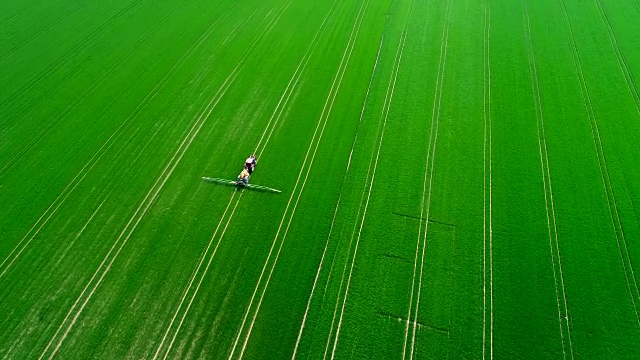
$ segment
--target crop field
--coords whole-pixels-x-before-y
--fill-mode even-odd
[[[335,359],[640,359],[640,21],[640,0],[4,0],[0,5],[0,357],[7,359]],[[251,153],[259,159],[250,183],[275,188],[281,193],[238,187],[206,178],[235,179]]]

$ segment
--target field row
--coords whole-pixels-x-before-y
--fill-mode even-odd
[[[4,4],[0,59],[2,89],[0,93],[0,230],[5,236],[0,246],[0,354],[6,357],[217,358],[357,357],[362,358],[513,358],[636,357],[640,352],[640,291],[636,264],[640,261],[637,169],[640,105],[635,74],[639,73],[637,1],[557,0],[508,2],[463,0],[322,2],[311,5],[299,1],[187,2],[54,2],[33,1]],[[200,181],[203,176],[234,178],[248,153],[257,153],[259,162],[251,183],[279,188],[282,195],[239,190]]]

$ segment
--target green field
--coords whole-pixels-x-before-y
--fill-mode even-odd
[[[239,359],[462,359],[640,359],[640,0],[214,0],[4,0],[0,5],[0,357],[8,359]],[[278,194],[203,181],[203,177],[235,179],[247,155],[259,156],[251,182],[283,191]]]

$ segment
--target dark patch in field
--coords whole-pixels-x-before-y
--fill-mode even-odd
[[[400,261],[408,263],[412,263],[407,259],[405,258],[394,254],[388,253],[382,253],[381,256],[392,259],[400,260]]]
[[[392,212],[393,215],[401,216],[402,217],[414,219],[419,220],[425,220],[425,218],[423,217],[409,215],[396,212]],[[455,228],[458,225],[454,224],[448,223],[435,220],[431,219],[428,219],[429,222],[443,225],[453,227]]]
[[[394,320],[400,323],[406,323],[406,318],[381,311],[378,311],[377,314],[378,316],[390,319],[390,320]],[[418,328],[425,328],[444,333],[448,333],[451,331],[448,329],[444,328],[430,325],[423,322],[417,321]]]

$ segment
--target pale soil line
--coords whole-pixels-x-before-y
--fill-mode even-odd
[[[165,333],[160,343],[154,356],[155,360],[158,356],[160,351],[177,316],[179,312],[182,307],[184,300],[194,281],[196,276],[200,269],[201,265],[205,259],[211,245],[217,234],[218,229],[224,218],[227,211],[225,208],[225,212],[220,220],[220,223],[218,224],[209,244],[204,252],[194,273],[187,286],[184,291],[184,294]],[[294,79],[299,78],[298,71],[303,63],[309,51],[308,49],[307,51],[299,63],[295,71],[277,105],[267,125],[264,130],[261,138],[254,152],[258,152],[260,145],[264,136],[270,127],[271,123],[279,109],[282,103],[283,108],[287,104],[289,97],[287,97],[283,105],[282,102],[285,97],[290,91],[290,86]],[[222,238],[221,236],[215,247],[214,252],[209,262],[210,263],[217,250]],[[282,113],[281,111],[276,118],[276,124],[277,124]],[[266,147],[266,142],[265,145],[260,152],[260,156]],[[202,276],[203,279],[205,274],[206,274],[209,266],[207,264],[207,269]],[[297,79],[292,88],[291,93],[295,87],[295,84],[297,84]],[[227,209],[231,204],[232,197],[227,206]],[[185,316],[188,311],[188,307],[185,313]],[[316,35],[321,31],[319,29]],[[225,227],[228,226],[228,221]],[[184,321],[184,315],[182,319]],[[304,71],[304,66],[302,71]],[[232,219],[230,217],[229,221]],[[193,301],[193,298],[190,300]],[[165,353],[168,354],[168,351]],[[314,39],[315,42],[315,36]],[[235,212],[235,206],[234,209]]]
[[[71,247],[75,242],[79,238],[80,238],[95,216],[99,211],[102,207],[108,198],[109,198],[110,194],[108,194],[94,211],[90,217],[75,237],[73,241],[67,247],[61,256],[57,258],[55,265],[56,267],[66,255]],[[15,341],[10,350],[21,342],[22,341]],[[7,354],[11,352],[9,351]]]
[[[215,229],[211,239],[208,244],[203,253],[198,264],[189,281],[187,286],[184,290],[181,298],[177,308],[169,324],[159,345],[158,346],[153,358],[155,360],[158,356],[165,342],[170,330],[174,323],[177,316],[178,316],[179,310],[182,306],[193,283],[211,246],[214,238],[215,238],[230,207],[237,192],[234,191]]]
[[[334,327],[338,314],[338,309],[340,306],[340,300],[345,282],[345,278],[347,274],[347,269],[349,264],[348,260],[351,256],[351,251],[358,227],[358,220],[360,216],[367,192],[367,186],[370,180],[371,169],[374,161],[375,147],[372,151],[370,161],[368,165],[367,172],[363,185],[363,189],[359,203],[358,209],[349,242],[347,254],[343,268],[341,278],[339,284],[338,294],[336,300],[332,317],[332,320],[323,355],[323,360],[325,360],[327,356],[333,335]],[[381,112],[381,119],[383,118],[387,104],[392,84],[392,79],[396,64],[398,53],[396,53],[393,64],[392,73],[387,88],[383,105]],[[382,121],[379,121],[376,134],[380,133],[382,128]],[[330,275],[333,269],[333,263],[330,273]],[[328,285],[329,279],[327,281],[326,287]]]
[[[617,60],[622,72],[625,77],[625,81],[635,104],[638,114],[640,114],[640,95],[632,72],[629,68],[627,61],[619,45],[612,26],[610,22],[604,6],[600,0],[596,0],[596,4],[603,21],[608,31],[612,45],[616,54]],[[634,278],[634,282],[637,294],[640,298],[640,290],[637,285],[635,275]],[[628,257],[628,248],[625,240],[625,247]],[[634,0],[634,5],[638,7],[638,2]],[[640,226],[638,221],[636,215],[636,225]],[[632,203],[635,212],[635,204]],[[631,259],[629,256],[629,262],[631,265]]]
[[[103,73],[99,76],[77,97],[50,121],[48,121],[42,129],[24,146],[0,168],[0,178],[12,167],[31,149],[36,145],[53,126],[75,107],[98,87],[104,80],[109,78],[109,75],[121,65],[155,33],[159,27],[172,17],[175,12],[187,2],[183,1],[159,22],[145,33],[129,50],[126,54],[122,56],[115,62]],[[0,143],[0,149],[4,146]]]
[[[116,130],[103,144],[67,185],[49,207],[45,211],[27,233],[0,264],[0,270],[4,265],[13,255],[18,248],[22,247],[5,268],[0,275],[0,280],[7,270],[21,254],[47,223],[69,196],[95,166],[102,157],[121,136],[128,125],[133,121],[164,86],[173,75],[186,61],[193,53],[208,37],[224,16],[228,11],[215,21],[187,51],[183,55],[170,70]],[[22,246],[22,244],[27,238],[30,239]],[[35,233],[31,234],[36,227],[38,228]],[[42,219],[46,217],[44,221]]]
[[[24,94],[26,90],[34,86],[39,81],[55,70],[57,70],[64,61],[67,60],[84,45],[86,45],[87,41],[91,40],[110,26],[119,18],[123,16],[142,3],[142,1],[132,2],[109,17],[106,21],[102,23],[69,49],[46,68],[33,77],[26,83],[21,86],[6,98],[0,102],[0,109],[6,109],[5,104],[14,104],[16,98]],[[102,9],[103,13],[108,10]]]
[[[358,23],[358,18],[356,18],[357,28],[355,23],[348,45],[350,45],[349,52],[345,62],[344,54],[341,62],[344,62],[342,69],[342,73],[337,83],[328,109],[324,118],[324,122],[313,152],[310,162],[295,203],[290,216],[277,252],[258,303],[244,341],[239,358],[242,358],[250,337],[254,325],[273,273],[286,238],[300,199],[303,192],[315,158],[318,149],[324,133],[325,128],[331,113],[336,98],[355,46],[355,44],[369,3],[367,0],[361,8],[361,15]],[[275,235],[277,240],[278,234]],[[355,36],[353,32],[355,29]]]
[[[80,238],[86,229],[93,220],[96,215],[110,196],[110,193],[102,201],[94,211],[87,221],[76,235],[71,243],[67,245],[60,257],[58,257],[55,266],[59,265],[62,260],[66,255],[77,239]]]
[[[437,84],[439,87],[434,98],[434,103],[432,113],[432,126],[433,146],[431,150],[431,160],[428,159],[425,165],[425,176],[426,176],[428,165],[431,163],[429,179],[429,187],[426,205],[426,215],[425,228],[423,234],[423,244],[422,248],[420,272],[417,293],[416,304],[414,314],[411,347],[410,359],[413,359],[415,351],[415,344],[421,294],[424,269],[424,262],[426,250],[429,222],[433,184],[433,180],[435,165],[435,158],[439,128],[439,123],[441,111],[441,104],[446,63],[451,16],[453,6],[452,1],[449,1],[446,15],[442,38],[442,42],[440,51],[439,78]],[[433,131],[435,126],[435,133]]]
[[[602,19],[608,31],[611,43],[614,49],[617,61],[624,76],[627,87],[634,101],[637,112],[640,114],[640,97],[632,74],[628,67],[626,60],[620,48],[616,37],[607,15],[602,4],[601,0],[594,0],[597,6]]]
[[[338,344],[345,309],[353,273],[355,262],[363,228],[374,183],[377,166],[386,128],[386,125],[395,89],[396,82],[400,67],[405,43],[406,43],[406,32],[405,30],[396,54],[397,62],[390,95],[385,114],[382,129],[375,160],[367,197],[355,244],[354,252],[346,285],[342,304],[331,355],[331,359],[335,359],[335,354]]]
[[[83,291],[74,304],[74,308],[86,291],[95,277],[99,274],[100,270],[109,258],[109,255],[119,243],[119,248],[109,262],[87,297],[78,310],[58,343],[51,354],[50,359],[55,355],[86,305],[93,295],[99,286],[124,247],[154,201],[177,166],[186,151],[190,146],[193,140],[202,127],[203,123],[201,123],[178,158],[155,191],[153,189],[148,193],[143,202],[138,208],[129,222],[109,251]],[[129,231],[128,228],[141,209],[146,202],[146,205]],[[128,235],[121,241],[120,241],[128,229]],[[67,316],[66,320],[72,312],[73,307]],[[153,193],[149,201],[146,201],[152,193]],[[65,323],[63,322],[59,330]],[[42,355],[46,352],[46,348]]]
[[[344,280],[347,272],[348,260],[350,256],[352,246],[358,226],[357,220],[360,216],[364,202],[364,197],[366,193],[367,184],[369,181],[369,177],[374,157],[372,151],[371,159],[368,166],[361,197],[356,218],[350,239],[347,253],[347,257],[344,264],[340,281],[340,285],[334,308],[330,329],[325,346],[325,350],[323,354],[323,360],[325,360],[329,350],[329,348],[333,334],[334,325],[336,320],[340,301],[340,296],[342,293],[343,286],[345,282]],[[327,283],[325,286],[325,292],[330,280],[327,279]],[[333,268],[333,262],[332,265],[329,276],[331,275]],[[380,132],[381,125],[379,123],[378,132]],[[337,254],[334,254],[334,261]],[[385,96],[385,103],[387,101]]]
[[[301,76],[302,71],[304,71],[305,67],[309,60],[307,56],[312,48],[316,44],[312,43],[309,49],[305,55],[301,60],[298,66],[294,75],[291,79],[276,108],[268,124],[263,133],[263,137],[265,136],[264,135],[269,129],[271,123],[276,114],[278,114],[275,121],[274,126],[278,123],[283,112],[278,110],[282,104],[283,108],[287,104],[291,94],[296,86]],[[268,140],[270,137],[270,135],[267,139],[263,148],[260,152],[261,155],[263,150],[265,150]],[[222,236],[219,240],[217,247],[216,245],[216,250],[222,238]],[[316,35],[320,33],[320,31],[323,28],[319,29]],[[298,70],[299,72],[301,65],[302,67],[302,69],[298,75]],[[291,88],[291,84],[295,79],[295,82]],[[256,148],[256,152],[259,147],[260,142]],[[205,274],[207,273],[208,267],[205,270]],[[189,308],[187,308],[187,309],[185,313],[185,316],[187,311],[188,313]],[[284,98],[286,102],[282,103],[282,101]],[[272,128],[271,133],[274,132]],[[214,256],[215,254],[215,249],[214,251]],[[315,39],[314,37],[314,41],[315,43]],[[184,317],[183,315],[183,319],[184,321]],[[175,336],[174,334],[174,338],[175,340]],[[259,141],[262,141],[262,137],[261,140]],[[304,62],[304,66],[302,66],[303,65]],[[324,27],[324,22],[323,25]],[[286,100],[285,98],[286,95]],[[228,227],[228,222],[227,225]],[[194,296],[195,298],[195,293]],[[177,335],[177,330],[176,333]]]
[[[296,358],[297,353],[298,349],[302,336],[303,330],[305,326],[307,318],[311,303],[315,290],[318,279],[321,272],[327,250],[332,233],[335,221],[339,208],[342,194],[340,194],[333,216],[330,228],[325,245],[318,268],[315,276],[314,281],[312,288],[305,310],[302,321],[296,341],[293,352],[292,356],[292,360]]]
[[[264,130],[258,144],[253,152],[258,154],[259,159],[267,146],[272,134],[279,122],[284,110],[296,88],[298,83],[302,77],[302,74],[305,70],[316,48],[318,38],[324,31],[327,21],[332,17],[337,1],[333,3],[333,4],[310,43],[303,57],[296,68],[294,74],[290,80]],[[268,130],[269,130],[269,134],[266,139],[263,147],[260,150],[260,146]],[[270,125],[275,116],[275,122],[273,126]],[[282,102],[284,98],[284,104]]]
[[[640,326],[640,315],[636,301],[629,278],[629,272],[621,247],[616,220],[618,220],[618,224],[624,242],[624,233],[620,221],[615,196],[609,175],[609,171],[606,162],[598,125],[593,108],[589,92],[584,75],[582,66],[577,49],[573,32],[564,1],[565,0],[559,0],[563,11],[565,22],[569,31],[569,42],[575,67],[579,78],[583,100],[589,119],[594,145],[598,159],[600,173],[607,200],[607,204],[623,268],[626,282],[638,323]],[[633,269],[631,268],[632,275],[635,283],[635,275],[633,275]]]
[[[205,276],[207,273],[212,261],[216,254],[219,246],[224,235],[235,213],[237,207],[240,202],[243,192],[241,192],[226,223],[224,228],[216,245],[209,259],[202,275],[197,285],[187,306],[168,346],[163,359],[167,359],[177,336],[183,324],[186,317],[203,281]],[[212,237],[212,241],[215,237],[215,233]]]
[[[548,151],[546,143],[546,134],[544,124],[544,115],[542,107],[538,73],[537,69],[534,45],[531,30],[530,19],[527,2],[524,0],[526,25],[526,32],[532,87],[534,94],[534,99],[536,106],[537,128],[541,170],[543,178],[543,185],[550,249],[556,296],[559,326],[563,355],[563,359],[567,358],[566,350],[567,345],[565,340],[563,323],[566,319],[569,351],[572,359],[573,355],[568,317],[569,317],[566,301],[566,296],[562,271],[562,265],[559,251],[556,216],[553,200],[553,189],[551,179],[549,166]],[[553,242],[555,237],[556,245],[556,253],[554,253],[554,249]],[[561,286],[558,285],[558,274],[559,273]],[[564,310],[561,304],[561,296],[564,303]],[[556,266],[556,256],[558,263]]]
[[[402,360],[406,359],[406,352],[410,322],[410,317],[411,311],[413,304],[413,296],[415,285],[415,276],[417,269],[417,263],[419,251],[419,247],[421,235],[422,226],[423,225],[419,224],[419,230],[416,245],[416,250],[414,258],[414,265],[412,275],[412,279],[409,305],[407,314],[407,318],[405,326],[405,332],[403,341]],[[426,190],[426,172],[423,184],[423,189],[420,206],[420,219],[423,219],[424,201]],[[406,23],[408,24],[412,14],[415,1],[412,4],[409,18]],[[431,140],[431,133],[430,138]]]
[[[484,125],[483,136],[483,345],[482,358],[486,360],[487,340],[487,277],[489,277],[489,347],[490,359],[493,359],[493,272],[492,259],[493,251],[492,234],[493,230],[492,221],[492,128],[491,105],[491,76],[490,53],[491,14],[490,7],[490,0],[485,0],[484,54],[484,61],[483,120]],[[489,247],[488,251],[489,263],[489,276],[487,276],[487,234]],[[488,158],[488,183],[487,180],[487,156]],[[487,230],[487,216],[489,225]]]
[[[483,335],[482,360],[486,359],[486,351],[487,305],[487,288],[486,284],[487,272],[486,260],[487,256],[487,180],[487,119],[487,66],[489,62],[488,49],[488,45],[489,5],[489,0],[485,0],[484,7],[483,51],[483,267]]]
[[[536,83],[537,71],[534,62],[536,60],[531,58],[532,54],[530,34],[530,26],[528,13],[525,7],[525,15],[527,23],[527,45],[529,53],[529,58],[532,86],[536,105],[537,129],[538,140],[541,170],[543,178],[543,188],[545,201],[545,205],[548,233],[551,253],[551,257],[555,288],[560,335],[563,354],[563,358],[566,359],[564,332],[562,320],[562,309],[560,303],[560,298],[558,284],[558,279],[555,261],[555,255],[553,252],[553,237],[554,233],[552,229],[550,211],[549,206],[546,173],[544,159],[547,153],[543,154],[543,149],[540,124],[542,113],[541,105],[539,101],[539,90]],[[554,218],[553,221],[555,226],[555,214],[553,214]]]
[[[336,299],[329,333],[327,339],[323,356],[323,360],[325,360],[327,355],[333,333],[333,330],[337,314],[340,301],[340,293],[341,295],[347,270],[348,262],[345,260],[340,281],[340,285]],[[375,148],[374,147],[371,157],[363,185],[363,189],[359,203],[358,210],[355,218],[359,219],[361,213],[367,186],[370,175],[375,152]],[[354,224],[347,249],[348,249],[346,258],[349,259],[354,238],[358,227],[357,219]],[[335,252],[329,272],[324,291],[326,294],[338,252]],[[380,132],[382,125],[380,121],[376,134]],[[385,98],[385,104],[386,104],[388,94]]]
[[[334,9],[336,3],[335,2],[330,11],[317,32],[307,51],[301,60],[283,94],[268,124],[264,131],[260,141],[256,149],[256,153],[264,137],[269,128],[274,117],[275,117],[275,122],[268,137],[263,147],[259,152],[260,155],[265,150],[274,128],[279,121],[283,113],[282,109],[286,106],[294,89],[295,89],[298,82],[301,77],[301,75],[309,61],[311,55],[315,49],[316,39],[323,29],[324,25]],[[220,237],[217,247],[216,245],[216,251],[221,239]],[[208,267],[204,270],[206,275]],[[185,316],[189,309],[186,309]],[[290,85],[293,81],[293,86]],[[284,98],[284,103],[281,102]],[[214,254],[215,256],[215,249]]]
[[[184,312],[165,353],[164,359],[167,358],[177,336],[196,296],[213,259],[228,227],[232,219],[236,209],[242,197],[242,192],[237,200],[231,213],[220,236],[205,268]],[[179,305],[175,312],[173,317],[154,356],[155,360],[158,356],[177,316],[181,309],[185,298],[192,286],[196,276],[208,252],[210,247],[216,236],[218,229],[226,214],[226,210],[221,219],[206,249],[201,258],[197,267],[192,276],[189,283],[185,289]],[[274,28],[291,3],[291,1],[281,9],[279,14],[267,26],[258,39],[263,35],[267,33]],[[272,12],[271,10],[265,17],[265,20]],[[227,210],[233,199],[233,195],[228,205]]]
[[[597,6],[603,21],[604,22],[610,36],[610,40],[615,51],[617,60],[625,79],[628,88],[634,100],[637,112],[640,114],[640,97],[631,72],[629,69],[624,56],[620,48],[614,32],[607,15],[601,2],[601,0],[595,0]],[[626,254],[631,272],[637,296],[640,298],[640,290],[638,286],[636,277],[634,273],[633,267],[629,253],[628,246],[619,215],[616,202],[613,203],[616,208],[616,216],[620,229]]]
[[[253,16],[257,13],[260,8],[256,7],[252,12],[245,17],[244,17],[240,19],[233,25],[231,30],[229,31],[227,36],[225,38],[218,46],[223,45],[225,45],[232,39],[237,35],[238,30],[242,28],[248,24],[252,20]]]
[[[95,278],[108,260],[116,245],[120,244],[118,249],[89,294],[74,317],[56,346],[49,358],[54,356],[86,305],[102,281],[121,251],[124,246],[136,228],[175,169],[210,115],[231,85],[237,76],[238,71],[244,64],[266,32],[273,27],[274,19],[268,24],[260,35],[256,38],[242,58],[218,90],[206,107],[211,109],[207,112],[206,108],[196,121],[184,139],[175,153],[132,216],[91,278],[69,311],[66,317],[39,358],[42,359],[67,321]],[[271,12],[268,13],[263,21],[267,19]],[[124,237],[123,242],[119,241]],[[124,236],[128,231],[128,236]],[[140,211],[144,206],[144,210]]]
[[[427,192],[427,177],[428,173],[427,169],[429,162],[429,155],[432,146],[434,125],[434,121],[436,102],[439,92],[441,77],[441,67],[442,55],[446,25],[445,22],[445,28],[443,28],[441,43],[438,72],[436,79],[436,87],[434,97],[434,102],[432,112],[431,122],[432,126],[430,127],[427,160],[425,166],[425,173],[423,181],[423,190],[420,205],[420,218],[423,220],[425,199]],[[411,322],[411,314],[413,307],[413,301],[415,289],[415,282],[418,265],[418,256],[420,253],[420,240],[422,237],[422,220],[419,223],[418,235],[416,243],[416,249],[414,259],[414,266],[412,274],[412,279],[410,295],[410,300],[407,313],[405,328],[405,332],[403,344],[402,360],[406,358],[409,330]],[[424,244],[423,246],[421,269],[424,264]],[[413,351],[411,351],[410,359],[413,357]]]
[[[230,352],[229,359],[233,358],[244,329],[245,324],[250,312],[264,274],[272,255],[288,211],[299,184],[315,140],[321,125],[324,124],[319,135],[314,152],[312,156],[314,157],[320,142],[328,117],[327,106],[335,100],[334,90],[337,82],[342,80],[340,74],[352,40],[355,29],[362,7],[361,7],[355,22],[347,45],[344,52],[337,72],[335,76],[328,96],[325,102],[324,106],[313,135],[298,176],[290,197],[286,206],[275,237],[262,269],[261,274],[255,287],[249,304],[246,310],[237,333],[234,343]],[[250,334],[249,332],[246,337],[241,352],[240,357],[242,357],[247,342]],[[305,178],[308,177],[313,160],[312,158]],[[255,316],[252,320],[252,325],[255,318]],[[300,195],[304,186],[303,184]]]
[[[489,252],[490,274],[490,298],[491,302],[490,307],[490,358],[493,359],[494,355],[494,343],[493,339],[494,335],[494,297],[493,291],[494,287],[493,280],[493,219],[492,200],[493,196],[492,189],[492,167],[493,163],[492,152],[493,154],[492,147],[493,142],[492,133],[491,97],[491,76],[490,53],[491,14],[489,10],[488,34],[487,37],[488,41],[487,46],[487,53],[488,85],[489,89],[488,93],[489,117],[489,197]]]
[[[193,293],[176,329],[164,355],[163,360],[168,357],[170,352],[191,307],[191,306],[197,295],[204,278],[209,271],[209,268],[216,254],[224,236],[242,197],[242,193],[241,193],[229,217],[212,253]],[[290,1],[281,11],[270,28],[276,27],[275,26],[291,4]],[[170,324],[161,343],[156,352],[154,359],[156,359],[167,336],[171,328],[171,324]],[[174,320],[182,306],[182,301],[174,313]],[[191,282],[185,290],[185,295],[192,286]],[[203,262],[207,252],[206,251],[200,261]],[[212,243],[215,237],[215,232],[211,239],[210,245]],[[276,122],[278,122],[280,116],[277,117]],[[194,278],[197,273],[197,269],[194,274]],[[268,129],[269,124],[267,124]]]
[[[218,223],[210,240],[185,288],[183,294],[171,320],[154,355],[153,359],[157,358],[175,321],[194,282],[206,257],[223,221],[236,193],[234,192],[226,207],[224,212]],[[222,235],[218,240],[218,241],[203,273],[199,281],[195,292],[191,298],[178,327],[175,332],[168,349],[166,350],[164,359],[167,356],[187,314],[200,286],[202,280],[208,271],[209,266],[222,240]],[[223,236],[232,217],[239,202],[242,195],[241,194],[234,207],[230,217],[225,225]]]
[[[4,53],[0,57],[0,61],[4,60],[8,57],[14,55],[18,51],[22,49],[36,38],[40,36],[44,33],[49,33],[52,28],[69,21],[68,17],[72,17],[76,13],[84,9],[86,3],[82,4],[73,4],[78,6],[71,9],[65,9],[66,11],[62,14],[55,14],[58,15],[55,19],[39,29],[35,32],[28,35],[19,42],[9,49],[3,49]],[[23,28],[18,31],[10,33],[5,33],[6,39],[14,37],[24,32],[26,28]],[[2,22],[3,24],[7,23]]]
[[[302,336],[308,314],[319,276],[323,267],[325,256],[329,245],[329,241],[333,230],[333,226],[338,212],[342,194],[340,194],[334,213],[330,229],[319,265],[315,276],[312,288],[307,304],[294,349],[292,357],[292,360],[295,359]],[[359,120],[359,124],[361,123],[364,116],[365,110],[371,87],[378,64],[381,51],[384,40],[384,35],[381,39],[378,51],[364,100]],[[358,134],[356,132],[350,153],[346,171],[343,180],[343,184],[348,177],[352,157],[357,140]]]

